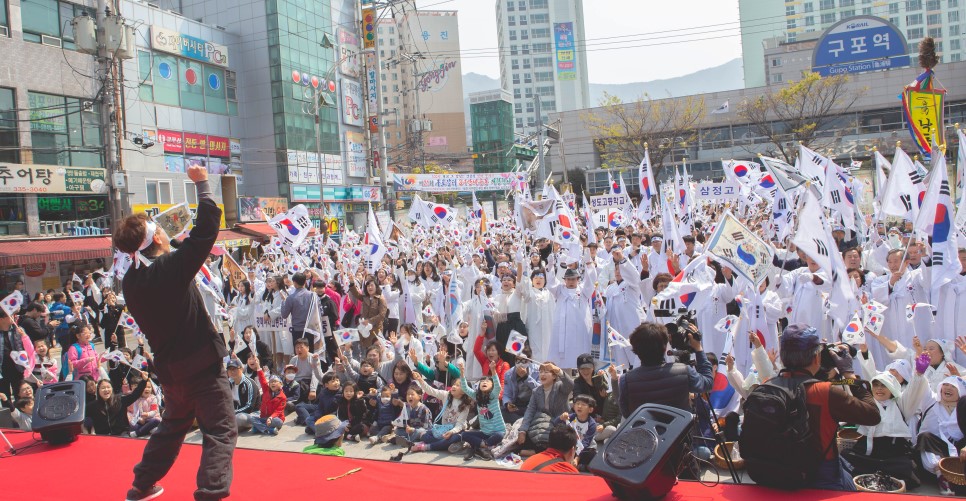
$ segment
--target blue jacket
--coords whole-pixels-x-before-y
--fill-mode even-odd
[[[372,398],[376,401],[375,422],[378,427],[390,426],[395,418],[397,409],[396,407],[392,405],[391,401],[387,403],[383,404],[378,396]]]
[[[312,416],[312,423],[324,415],[335,414],[338,408],[338,401],[337,397],[341,394],[341,389],[339,390],[333,391],[323,387],[321,391],[317,395],[318,405],[318,409]]]
[[[513,403],[518,397],[517,393],[518,377],[515,366],[506,372],[504,378],[503,395],[502,400],[503,404]],[[526,383],[529,387],[531,391],[536,389],[540,385],[539,378],[539,365],[535,363],[531,363],[528,367],[528,373],[526,377]],[[527,401],[530,401],[528,396]]]
[[[66,336],[70,325],[66,322],[65,317],[71,313],[71,308],[63,303],[55,302],[48,307],[49,315],[49,320],[58,320],[61,322],[55,330],[55,335],[59,338]]]

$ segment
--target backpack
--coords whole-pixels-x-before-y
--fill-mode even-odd
[[[814,477],[827,452],[815,447],[815,436],[819,431],[811,429],[806,402],[806,386],[819,381],[809,377],[779,377],[771,379],[751,392],[743,405],[744,422],[739,439],[740,451],[750,477],[758,484],[783,489],[797,489],[806,486]]]

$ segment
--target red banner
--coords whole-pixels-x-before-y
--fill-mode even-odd
[[[203,134],[189,133],[184,133],[184,150],[185,154],[192,155],[207,156],[208,152],[208,143],[207,136]]]
[[[209,156],[215,157],[226,158],[230,158],[230,142],[228,138],[213,136],[208,136],[208,148]]]
[[[184,153],[183,133],[179,132],[164,130],[158,130],[157,135],[157,141],[163,145],[163,151],[166,153]]]

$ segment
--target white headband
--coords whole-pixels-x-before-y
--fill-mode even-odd
[[[155,222],[151,221],[147,221],[145,226],[146,228],[146,234],[144,240],[140,246],[138,251],[142,251],[148,248],[153,242],[153,238],[156,232],[157,227]]]

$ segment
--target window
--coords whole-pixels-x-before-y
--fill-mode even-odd
[[[24,40],[38,43],[42,42],[53,45],[63,44],[63,48],[74,49],[72,28],[69,21],[86,11],[91,17],[95,16],[94,10],[83,6],[56,0],[28,0],[21,2],[21,15]],[[6,18],[6,0],[0,4],[4,11],[3,17]]]
[[[530,14],[530,20],[531,24],[549,24],[549,14]]]
[[[535,105],[532,101],[528,101],[526,104],[526,112],[529,113],[534,113],[535,109]]]
[[[513,0],[511,0],[507,2],[507,6],[506,10],[511,12],[515,10],[515,4]]]
[[[806,13],[813,12],[813,3],[811,2],[805,2],[803,5],[803,11]]]
[[[948,13],[948,22],[952,23],[957,22],[959,22],[960,18],[960,14],[959,11],[952,11]]]
[[[783,75],[780,73],[773,73],[775,74],[771,74],[771,83],[775,83],[775,84],[784,82],[783,81]]]
[[[511,59],[511,68],[512,70],[516,70],[519,69],[519,60],[515,58]]]
[[[535,68],[545,68],[552,67],[553,63],[551,57],[535,57],[533,60],[533,64]]]
[[[511,45],[511,55],[514,56],[518,55],[518,46],[516,45]]]
[[[922,1],[920,0],[907,0],[906,3],[906,9],[907,11],[916,10],[921,10],[922,8]]]
[[[522,26],[524,26],[528,24],[528,21],[526,16],[525,15],[521,15],[520,17],[519,24]]]
[[[949,41],[950,49],[952,51],[957,51],[961,49],[961,41],[958,39],[953,39]]]
[[[805,19],[805,26],[813,26],[814,24],[814,16],[806,16]]]
[[[961,53],[954,53],[950,55],[950,61],[953,62],[957,62],[961,61],[962,55]]]
[[[520,82],[520,75],[518,74],[513,74],[512,77],[512,82],[514,85],[518,85]]]
[[[516,26],[516,17],[514,16],[508,16],[508,20],[507,22],[509,26]]]
[[[520,36],[521,40],[525,40],[529,39],[529,34],[528,30],[522,30]]]
[[[19,146],[17,119],[17,115],[15,103],[15,94],[13,89],[4,88],[0,88],[0,162],[19,163],[20,158],[18,146]]]
[[[531,62],[529,58],[523,60],[522,68],[525,69],[531,69]]]
[[[520,99],[521,97],[521,92],[520,88],[515,88],[513,94],[515,99]]]
[[[941,1],[939,0],[927,0],[926,5],[926,10],[932,11],[935,10],[941,10],[941,5],[940,7]]]
[[[102,167],[99,115],[94,107],[87,106],[88,101],[80,99],[56,95],[28,92],[28,106],[30,110],[30,130],[33,147],[33,164],[69,165]]]
[[[819,9],[821,10],[834,9],[835,7],[835,1],[833,0],[820,0],[819,5]]]
[[[171,181],[153,180],[145,180],[146,194],[146,199],[148,204],[171,204]]]
[[[891,14],[898,14],[899,12],[899,4],[897,3],[891,3],[889,4],[888,13]]]
[[[548,71],[546,72],[535,72],[535,78],[536,82],[553,82],[553,71]]]
[[[927,17],[927,23],[928,25],[932,25],[941,24],[942,22],[942,15],[938,13],[934,14],[929,14]]]
[[[198,204],[197,189],[194,183],[190,181],[184,181],[185,193],[185,201],[190,204]]]
[[[530,0],[530,4],[529,5],[531,9],[543,9],[548,8],[548,0]]]
[[[509,40],[514,41],[518,40],[517,39],[517,34],[516,30],[510,30],[509,33]]]
[[[872,11],[873,12],[871,7],[865,7],[867,8],[862,8],[862,15],[872,15]]]
[[[514,108],[514,112],[518,114],[523,112],[522,104],[520,103],[515,103]]]
[[[856,4],[854,0],[840,0],[839,5],[841,7],[852,7]]]
[[[525,11],[527,8],[527,3],[525,0],[522,0],[518,1],[518,10],[521,11]]]
[[[948,0],[948,7],[951,8],[957,8],[959,5],[959,1],[957,0]]]
[[[524,76],[524,83],[532,83],[532,74],[530,73],[525,73]]]
[[[531,30],[531,38],[549,38],[551,35],[551,30],[548,28],[535,28]]]
[[[928,36],[930,37],[937,38],[941,38],[942,36],[942,29],[941,27],[938,27],[934,28],[929,28],[928,31]],[[936,50],[940,50],[938,46],[938,44]]]
[[[771,66],[774,67],[781,67],[783,64],[783,60],[780,58],[773,58],[771,61]]]
[[[786,28],[788,29],[792,29],[796,28],[797,25],[796,20],[792,19],[793,20],[787,20],[786,23]]]
[[[913,28],[907,30],[907,39],[911,41],[911,40],[923,38],[924,31],[923,28]]]
[[[821,23],[826,24],[830,24],[835,22],[836,18],[836,17],[835,13],[824,13],[822,14],[821,15]]]
[[[911,15],[906,15],[906,26],[912,26],[922,24],[923,19],[922,14],[915,14]]]
[[[9,27],[9,23],[7,11],[7,0],[0,0],[0,26],[5,26]]]
[[[786,6],[786,16],[790,16],[795,14],[795,6],[793,5],[789,6]]]
[[[949,36],[959,36],[960,34],[960,26],[958,25],[951,25],[949,28]]]
[[[536,54],[541,54],[550,53],[551,49],[551,43],[533,43],[533,52]]]
[[[844,19],[855,16],[855,10],[853,9],[849,9],[847,10],[843,10],[840,15],[841,19]]]

